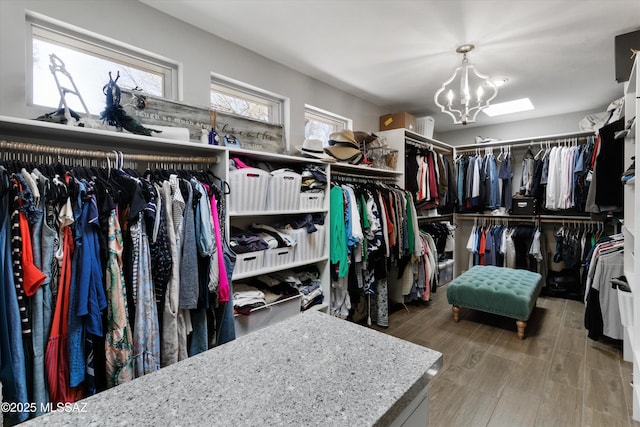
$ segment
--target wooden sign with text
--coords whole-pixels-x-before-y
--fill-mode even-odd
[[[122,89],[121,104],[129,116],[135,117],[142,125],[152,128],[154,124],[160,126],[181,127],[189,129],[190,141],[200,142],[203,128],[209,130],[211,126],[211,119],[213,111],[206,108],[197,107],[161,98],[144,95],[147,101],[142,105],[134,101],[132,91]],[[221,146],[225,135],[234,135],[240,143],[242,149],[276,153],[285,153],[285,144],[283,126],[258,121],[227,113],[217,112],[216,126]]]

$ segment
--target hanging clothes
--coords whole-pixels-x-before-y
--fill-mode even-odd
[[[220,187],[199,171],[181,171],[173,175],[165,171],[148,171],[144,177],[132,170],[41,165],[37,167],[13,161],[7,164],[0,162],[0,274],[3,278],[0,293],[0,353],[3,399],[8,402],[74,402],[83,397],[151,372],[188,356],[189,332],[193,329],[192,347],[195,353],[235,338],[230,283],[236,257],[224,242],[224,198]],[[8,414],[12,422],[25,421],[31,413]],[[199,262],[194,268],[184,264],[192,252]],[[182,282],[195,284],[196,288],[183,288],[182,301],[180,291]],[[214,329],[210,330],[208,316]]]
[[[612,123],[605,126],[599,130],[600,145],[600,149],[596,157],[594,168],[594,173],[597,177],[594,189],[595,193],[594,198],[594,202],[600,212],[613,211],[621,211],[624,203],[623,184],[620,179],[624,171],[624,139],[615,139],[615,133],[624,129],[624,124],[625,120],[623,116],[622,118]]]
[[[541,227],[530,224],[520,224],[513,226],[507,226],[503,224],[492,224],[487,226],[474,225],[470,234],[466,247],[470,254],[470,268],[474,265],[489,265],[527,270],[537,272],[546,277],[546,258],[544,249],[546,244],[544,240]]]
[[[439,212],[452,212],[457,199],[456,176],[448,158],[442,154],[438,153],[432,148],[409,145],[407,153],[405,189],[412,194],[418,211],[428,211],[437,208]]]
[[[585,328],[589,331],[588,337],[593,340],[597,340],[603,335],[613,339],[622,340],[624,335],[619,309],[617,289],[611,286],[611,279],[618,278],[624,275],[624,237],[619,234],[601,239],[593,248],[589,258],[585,295]]]

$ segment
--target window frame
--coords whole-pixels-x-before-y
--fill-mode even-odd
[[[27,97],[26,101],[28,106],[46,108],[50,107],[34,103],[33,47],[34,39],[43,40],[47,42],[78,51],[84,54],[117,63],[163,77],[162,97],[166,99],[179,100],[179,83],[183,67],[178,62],[133,46],[46,16],[32,11],[26,11],[27,53],[27,77],[26,87]]]
[[[285,109],[288,104],[288,99],[282,96],[254,86],[212,72],[210,81],[209,92],[210,108],[217,109],[217,106],[211,103],[212,92],[217,92],[227,96],[245,100],[250,102],[267,106],[268,110],[268,120],[263,120],[234,112],[220,109],[218,111],[225,113],[234,114],[249,119],[271,124],[285,126],[286,113]]]
[[[326,110],[307,104],[305,104],[304,121],[305,119],[305,133],[304,138],[309,138],[306,134],[306,120],[313,120],[332,125],[333,124],[338,126],[335,131],[338,132],[347,129],[351,129],[353,125],[353,120],[351,119]],[[342,128],[338,127],[342,125]],[[326,143],[328,141],[322,141]]]

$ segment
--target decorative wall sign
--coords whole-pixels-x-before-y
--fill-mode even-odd
[[[142,124],[149,127],[158,126],[168,126],[181,127],[189,129],[189,139],[194,142],[201,142],[202,129],[211,129],[212,123],[213,111],[206,108],[196,107],[170,100],[144,95],[143,99],[139,93],[128,90],[122,89],[122,99],[121,103],[126,112],[137,119]],[[234,135],[240,143],[241,148],[251,150],[276,153],[285,153],[284,131],[282,126],[249,119],[244,117],[221,112],[217,112],[216,127],[221,143],[225,135]],[[156,136],[162,137],[162,133]]]

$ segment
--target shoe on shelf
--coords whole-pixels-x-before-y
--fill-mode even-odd
[[[635,156],[633,156],[631,165],[626,169],[621,178],[622,182],[625,183],[635,176]]]
[[[614,135],[614,139],[621,139],[625,138],[632,132],[634,127],[635,127],[636,118],[634,115],[634,117],[626,122],[625,127],[623,130],[615,132]]]

